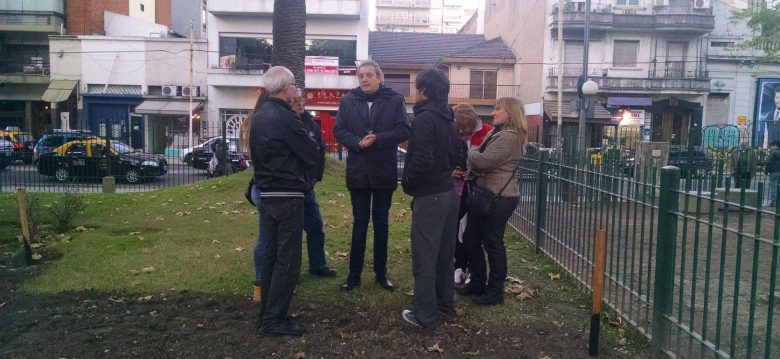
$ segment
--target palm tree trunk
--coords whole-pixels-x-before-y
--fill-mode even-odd
[[[274,4],[273,27],[273,42],[272,63],[274,66],[279,65],[287,67],[294,75],[296,80],[296,85],[303,89],[305,86],[305,74],[304,70],[305,56],[306,12],[306,7],[305,0],[276,0]]]

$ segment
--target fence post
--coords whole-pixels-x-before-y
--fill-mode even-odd
[[[222,172],[218,175],[224,176],[229,175],[228,168],[231,164],[227,160],[227,155],[229,148],[229,143],[227,142],[226,119],[223,119],[221,125],[221,136],[222,146],[219,147],[218,160],[222,164],[220,171]]]
[[[655,264],[655,276],[653,306],[652,345],[662,350],[669,348],[670,323],[665,316],[671,314],[673,301],[676,238],[677,232],[677,218],[675,213],[678,209],[680,173],[679,168],[672,166],[666,166],[661,169],[661,174],[659,194],[659,214],[657,226],[657,248]]]
[[[538,165],[538,169],[536,207],[536,227],[535,250],[536,253],[540,253],[543,246],[543,231],[545,227],[546,219],[547,189],[548,185],[547,170],[549,157],[549,153],[545,151],[541,151]]]

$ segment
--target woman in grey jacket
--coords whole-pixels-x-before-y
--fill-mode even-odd
[[[493,115],[495,128],[479,148],[472,149],[469,153],[468,162],[471,172],[470,177],[476,177],[476,184],[500,195],[490,213],[480,213],[470,210],[464,235],[464,245],[468,254],[471,280],[468,285],[458,290],[458,294],[472,296],[475,303],[485,305],[503,304],[503,287],[507,272],[507,260],[503,237],[508,219],[517,205],[519,196],[516,171],[524,153],[527,140],[527,128],[523,102],[513,97],[505,97],[497,100]],[[489,266],[489,277],[486,269],[485,252]]]

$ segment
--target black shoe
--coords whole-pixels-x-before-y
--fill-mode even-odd
[[[481,296],[484,292],[485,291],[484,287],[480,288],[471,285],[467,285],[463,287],[456,287],[455,289],[456,293],[462,296]]]
[[[322,277],[335,277],[337,274],[336,270],[329,268],[327,265],[322,267],[309,269],[309,273],[312,275]]]
[[[343,285],[342,283],[341,289],[346,291],[350,291],[361,286],[361,282],[360,277],[359,277],[351,275],[347,277],[347,279]]]
[[[493,305],[504,304],[504,298],[503,291],[499,292],[486,292],[479,296],[471,298],[475,304],[488,306]]]
[[[393,283],[385,276],[377,276],[376,278],[376,282],[384,289],[388,291],[394,291],[395,288]]]
[[[280,323],[276,325],[269,326],[262,329],[262,334],[265,336],[294,336],[298,337],[303,335],[307,330],[300,324],[288,318]]]

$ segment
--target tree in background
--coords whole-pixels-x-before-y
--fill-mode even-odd
[[[754,37],[737,44],[737,48],[760,51],[764,53],[765,60],[775,62],[780,61],[780,1],[774,1],[758,0],[756,1],[750,1],[747,9],[734,13],[734,19],[745,21],[747,25],[753,33]]]
[[[294,75],[296,80],[296,85],[301,88],[305,88],[305,75],[304,71],[305,55],[306,13],[306,9],[305,0],[278,0],[274,2],[273,27],[273,42],[272,65],[279,65],[287,67]]]

